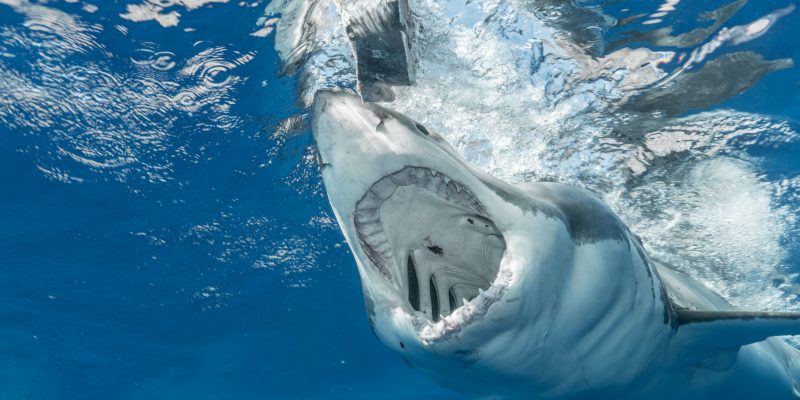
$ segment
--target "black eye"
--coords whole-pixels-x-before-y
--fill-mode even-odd
[[[422,125],[418,123],[416,123],[416,125],[417,129],[427,136],[431,135],[430,134],[430,132]]]

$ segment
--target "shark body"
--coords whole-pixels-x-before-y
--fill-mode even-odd
[[[336,218],[355,258],[362,284],[368,317],[376,336],[419,372],[471,398],[502,399],[795,399],[800,398],[798,361],[800,353],[774,336],[800,333],[800,314],[738,311],[720,297],[688,277],[649,259],[642,243],[598,197],[584,189],[553,183],[507,184],[471,167],[444,139],[404,115],[375,104],[363,103],[357,95],[324,91],[315,95],[313,128],[323,180]]]

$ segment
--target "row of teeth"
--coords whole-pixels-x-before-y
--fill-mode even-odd
[[[412,321],[423,342],[427,344],[443,339],[457,333],[474,321],[483,317],[492,305],[504,295],[509,286],[513,276],[512,267],[504,264],[508,262],[505,258],[496,280],[491,287],[480,292],[476,298],[465,302],[463,305],[437,321],[433,321],[415,315]]]
[[[420,167],[407,167],[396,173],[386,176],[374,184],[357,203],[354,218],[355,225],[361,245],[374,265],[385,278],[392,280],[392,275],[389,269],[389,261],[393,259],[392,248],[381,224],[379,210],[384,201],[393,195],[397,188],[412,185],[423,188],[435,194],[446,201],[482,215],[486,214],[485,209],[465,186],[451,179],[445,175],[429,169]]]

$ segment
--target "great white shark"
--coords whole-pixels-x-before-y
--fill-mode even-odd
[[[358,266],[369,320],[376,336],[422,374],[473,399],[800,399],[800,353],[775,335],[800,334],[800,314],[740,311],[696,281],[650,259],[641,242],[606,204],[588,190],[555,183],[535,183],[513,186],[473,168],[442,137],[404,115],[347,93],[324,91],[316,94],[313,106],[313,131],[321,173],[332,208]]]

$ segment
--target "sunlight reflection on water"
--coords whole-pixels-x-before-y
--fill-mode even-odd
[[[53,147],[27,150],[39,154],[39,168],[53,178],[65,182],[86,180],[86,176],[68,172],[54,166],[66,157],[97,172],[106,171],[118,179],[138,178],[153,181],[170,179],[171,154],[178,154],[188,138],[175,135],[176,112],[206,114],[213,125],[206,128],[234,129],[241,121],[228,111],[236,101],[231,91],[245,78],[237,75],[236,68],[252,61],[254,52],[242,53],[205,42],[196,42],[193,56],[183,59],[154,43],[144,42],[130,60],[131,66],[122,70],[114,65],[116,55],[97,40],[98,36],[116,32],[104,32],[101,26],[87,24],[76,17],[56,9],[24,2],[10,3],[24,18],[22,26],[5,26],[0,34],[4,52],[16,55],[13,67],[0,62],[0,103],[7,106],[0,108],[0,120],[10,128],[28,128],[30,132],[49,136]],[[197,2],[182,2],[190,9],[202,6]],[[31,72],[24,75],[16,71],[27,67]],[[76,53],[85,56],[77,60]]]

